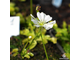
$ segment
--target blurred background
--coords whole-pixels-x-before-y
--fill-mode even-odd
[[[37,5],[41,6],[41,10],[40,11],[45,13],[51,16],[52,18],[53,16],[53,20],[56,20],[59,27],[61,28],[62,26],[62,22],[65,21],[66,21],[67,24],[70,24],[70,0],[32,0],[33,3],[32,4],[33,10],[32,8],[33,12],[33,15],[36,16],[36,10],[35,9]],[[30,8],[31,10],[30,5],[30,0],[10,0],[10,16],[20,16],[22,22],[20,23],[24,22],[23,21],[26,17],[26,16],[30,15]],[[24,17],[24,18],[23,19],[23,17]]]

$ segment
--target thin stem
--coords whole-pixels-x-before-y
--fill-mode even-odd
[[[28,42],[27,42],[23,49],[27,46]]]
[[[29,42],[27,42],[22,51],[24,50],[28,43]]]
[[[32,4],[32,0],[30,0],[30,12],[32,15],[33,11]]]
[[[42,41],[44,49],[46,56],[47,60],[49,60],[48,57],[45,46],[43,41],[42,34],[41,35]]]

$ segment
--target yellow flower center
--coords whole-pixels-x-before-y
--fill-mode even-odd
[[[43,24],[44,23],[40,23],[38,24],[42,26]]]
[[[39,24],[41,26],[42,26],[46,23],[44,21],[40,21]]]

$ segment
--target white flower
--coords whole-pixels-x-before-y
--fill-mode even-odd
[[[38,19],[36,19],[31,13],[31,18],[32,16],[31,20],[35,25],[37,27],[43,27],[47,30],[48,30],[53,27],[53,25],[57,22],[55,20],[53,21],[52,22],[51,19],[52,20],[52,16],[51,18],[50,16],[45,14],[46,13],[40,12],[42,13],[38,12],[37,11],[37,15]],[[50,22],[51,20],[51,22],[50,23],[49,20]]]

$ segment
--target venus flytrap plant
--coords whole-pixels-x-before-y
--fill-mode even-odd
[[[39,8],[37,7],[36,11],[37,10],[37,17],[38,17],[38,19],[33,16],[32,14],[30,14],[31,15],[31,20],[34,23],[34,26],[39,27],[42,29],[44,27],[46,30],[48,30],[53,27],[54,24],[57,22],[55,20],[54,21],[51,21],[52,20],[52,17],[50,17],[50,15],[46,15],[45,13],[42,12],[41,13],[37,9]],[[47,60],[50,60],[48,59],[48,56],[46,51],[45,45],[43,41],[42,32],[40,30],[41,34],[40,35],[41,35],[42,43],[43,43],[44,51],[45,51],[45,55],[46,55]],[[51,21],[51,22],[50,21]]]
[[[23,48],[22,51],[20,53],[21,53],[21,57],[24,59],[25,56],[26,58],[30,58],[30,56],[34,56],[34,54],[29,51],[32,49],[37,45],[37,42],[41,42],[43,44],[43,48],[44,48],[45,53],[47,60],[50,60],[48,59],[48,56],[46,51],[45,44],[48,43],[48,41],[51,41],[51,42],[56,43],[56,41],[57,39],[52,38],[49,35],[45,35],[46,30],[48,30],[53,27],[54,24],[57,22],[54,20],[54,21],[51,21],[52,20],[52,17],[50,17],[50,15],[46,15],[45,13],[42,12],[41,13],[39,11],[40,10],[40,7],[37,7],[36,11],[37,10],[37,16],[38,18],[36,18],[32,14],[30,14],[31,16],[29,16],[26,18],[26,22],[27,22],[27,28],[26,29],[22,30],[20,32],[21,35],[25,35],[27,38],[24,39],[22,40],[22,43],[24,46],[22,47]],[[18,53],[14,54],[17,55]],[[31,20],[30,20],[30,17],[31,17]],[[53,40],[55,40],[54,42]],[[34,24],[34,27],[33,24]],[[28,51],[28,50],[30,50]]]

